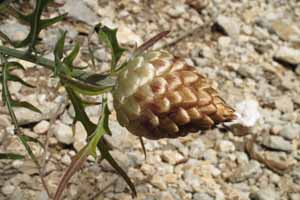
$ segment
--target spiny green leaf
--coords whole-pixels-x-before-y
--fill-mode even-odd
[[[20,140],[24,146],[31,159],[32,159],[38,168],[40,168],[40,165],[37,159],[28,143],[29,139],[28,141],[28,136],[22,135],[18,135],[18,136]]]
[[[10,72],[16,69],[22,69],[20,70],[25,71],[25,69],[23,65],[18,62],[17,62],[12,61],[7,63],[8,65],[8,67]]]
[[[12,100],[12,106],[15,107],[23,107],[38,113],[42,113],[39,109],[30,103],[25,101],[18,101]]]
[[[73,159],[69,167],[61,180],[55,195],[54,200],[59,200],[68,182],[72,176],[76,173],[86,160],[89,154],[95,157],[96,157],[96,151],[97,145],[102,136],[105,134],[105,129],[103,126],[104,123],[107,119],[109,115],[106,99],[104,99],[103,102],[103,108],[102,113],[96,128],[94,130],[93,135],[91,141],[82,149],[80,151]]]
[[[58,40],[55,46],[54,52],[55,58],[60,60],[61,59],[62,59],[64,51],[64,46],[66,34],[68,32],[64,31],[62,32],[61,33],[60,38]]]
[[[24,159],[25,157],[25,156],[17,154],[11,153],[0,153],[0,160],[3,159],[18,160]]]
[[[50,19],[44,19],[40,21],[40,29],[43,29],[48,27],[58,22],[63,20],[67,15],[67,13],[63,14],[52,18]]]
[[[117,29],[111,29],[106,26],[104,26],[100,24],[96,25],[95,29],[98,34],[99,39],[105,43],[111,50],[112,52],[112,56],[111,71],[114,72],[117,66],[117,64],[122,55],[122,54],[127,50],[123,48],[119,46],[119,45],[116,34],[117,33]]]
[[[33,12],[27,15],[24,15],[16,10],[15,9],[13,15],[19,20],[30,26],[30,31],[24,40],[20,41],[11,41],[7,36],[2,33],[0,36],[12,44],[15,48],[19,48],[23,47],[28,46],[28,52],[26,53],[30,53],[35,49],[35,45],[36,45],[38,41],[38,37],[41,30],[63,19],[65,15],[61,15],[50,19],[41,19],[41,16],[43,11],[47,6],[47,4],[52,0],[36,0],[36,2],[35,7]]]
[[[65,76],[62,76],[61,79],[64,85],[69,87],[82,94],[91,96],[98,95],[111,91],[113,86],[109,85],[108,86],[102,85],[94,85],[79,81],[78,80],[69,78]]]
[[[66,56],[63,61],[63,63],[64,63],[68,66],[72,66],[73,64],[74,59],[76,58],[79,52],[80,48],[80,46],[78,42],[76,42],[75,46],[71,52],[71,53]]]
[[[7,61],[3,55],[1,53],[0,55],[1,59],[3,66],[4,64],[2,71],[2,100],[3,102],[7,107],[13,123],[16,129],[18,129],[18,124],[17,119],[13,110],[12,100],[11,95],[8,88],[8,84],[9,66]]]
[[[18,82],[26,86],[31,88],[35,88],[36,87],[26,82],[16,75],[10,74],[8,76],[8,80],[11,81]]]
[[[127,174],[118,164],[113,158],[105,145],[101,140],[99,144],[98,142],[98,147],[100,151],[103,158],[107,160],[110,164],[110,165],[114,167],[114,168],[119,174],[119,175],[123,177],[123,178],[126,182],[130,188],[132,192],[133,196],[134,197],[138,196],[137,195],[135,187],[131,180],[128,176]]]
[[[84,108],[84,104],[81,99],[72,88],[66,87],[66,90],[73,106],[75,111],[75,117],[74,121],[80,121],[85,128],[88,134],[91,135],[94,131],[96,129],[96,125],[92,122],[90,120],[86,113]]]
[[[102,103],[102,111],[101,116],[96,128],[95,133],[92,139],[89,143],[90,153],[94,158],[96,158],[96,154],[97,146],[102,136],[106,133],[110,132],[107,125],[108,125],[108,121],[110,113],[109,108],[108,110],[107,99],[105,98],[103,98]]]

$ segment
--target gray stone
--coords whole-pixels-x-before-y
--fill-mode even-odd
[[[291,152],[293,150],[293,146],[292,143],[286,140],[279,136],[269,136],[271,135],[264,137],[263,141],[263,145],[271,149],[283,151],[287,152]]]
[[[250,178],[261,171],[260,164],[256,161],[251,160],[249,163],[245,164],[234,170],[234,172],[229,178],[230,181],[235,183],[237,182],[241,182],[247,180],[249,178]]]
[[[231,37],[235,39],[239,36],[240,32],[240,25],[237,20],[237,19],[221,15],[217,17],[217,24],[221,27],[223,28],[226,33],[227,34]]]
[[[289,20],[283,20],[279,19],[273,21],[271,26],[275,33],[282,39],[286,41],[297,42],[299,42],[300,40],[300,26],[299,28],[298,24],[294,23]]]
[[[253,200],[280,200],[280,194],[274,189],[270,187],[266,187],[268,188],[263,188],[260,190],[254,193],[252,193],[250,194],[250,198]]]
[[[4,24],[0,25],[0,31],[1,31],[8,36],[11,40],[16,41],[20,41],[24,39],[26,39],[25,38],[29,32],[29,30],[28,26],[23,25],[18,23],[14,20],[8,20],[10,21],[6,21]]]
[[[275,100],[275,104],[278,110],[279,110],[284,113],[288,113],[293,112],[294,108],[294,105],[290,97],[286,96],[283,96],[279,97],[279,98]]]
[[[12,185],[8,182],[6,182],[4,186],[1,188],[1,192],[6,195],[10,195],[15,191],[16,187],[13,185]]]
[[[296,124],[286,124],[279,132],[279,134],[283,137],[288,140],[292,140],[300,137],[300,125]]]
[[[203,192],[198,192],[193,195],[193,200],[213,200],[215,199],[208,194]]]
[[[82,21],[91,25],[95,25],[95,24],[99,23],[100,19],[83,1],[80,1],[66,0],[64,6],[59,9],[63,12],[67,12],[69,17],[72,17],[78,20]]]

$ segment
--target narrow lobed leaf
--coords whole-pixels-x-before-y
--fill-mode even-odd
[[[96,25],[95,29],[98,34],[98,36],[99,40],[103,42],[110,48],[112,52],[112,56],[111,71],[114,72],[117,66],[117,64],[122,55],[126,50],[125,48],[120,47],[120,46],[117,39],[116,32],[117,34],[117,29],[111,29],[106,26],[104,26],[100,24],[99,24],[97,25]]]
[[[17,160],[21,160],[25,158],[25,156],[13,153],[0,153],[0,160],[2,159]]]

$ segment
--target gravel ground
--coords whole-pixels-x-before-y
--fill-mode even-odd
[[[48,15],[66,12],[70,13],[68,19],[41,33],[44,52],[49,57],[53,57],[51,53],[60,29],[68,31],[67,40],[70,44],[74,41],[79,41],[83,47],[87,45],[87,36],[91,25],[101,22],[107,26],[119,28],[118,38],[123,45],[131,49],[163,30],[171,30],[169,36],[156,44],[154,48],[164,48],[177,55],[185,58],[188,63],[196,67],[211,80],[213,85],[218,88],[223,98],[241,114],[240,124],[231,124],[201,133],[191,134],[183,138],[156,141],[144,140],[148,155],[145,160],[138,138],[130,134],[116,122],[113,112],[110,124],[113,134],[108,140],[114,148],[111,153],[135,183],[138,194],[137,200],[256,200],[300,200],[300,150],[299,145],[300,127],[300,3],[296,0],[245,0],[241,1],[211,0],[163,0],[157,1],[125,0],[118,1],[98,0],[66,0],[64,6],[58,8]],[[65,95],[63,88],[56,88],[57,80],[49,77],[51,73],[31,63],[23,62],[27,72],[17,71],[28,82],[37,85],[37,90],[28,89],[17,83],[10,83],[11,92],[17,98],[28,101],[40,108],[44,114],[40,115],[21,108],[15,110],[20,122],[28,125],[23,129],[26,134],[44,141],[50,124],[49,117],[56,113],[58,117],[50,128],[49,151],[46,155],[49,159],[45,171],[47,184],[51,193],[54,193],[62,174],[71,161],[71,157],[85,144],[86,135],[81,124],[77,124],[74,136],[71,127],[74,108],[64,105]],[[107,162],[94,162],[91,157],[82,170],[73,177],[64,194],[64,199],[100,200],[131,199],[131,194],[126,184]],[[31,199],[44,200],[48,199],[33,162],[28,158],[22,161],[0,161],[0,199],[23,200]],[[26,152],[12,133],[13,128],[6,110],[3,106],[0,110],[0,151]],[[1,20],[0,29],[15,39],[20,39],[26,36],[27,28],[17,23],[13,18]],[[96,52],[98,71],[105,71],[109,65],[109,54],[101,45]],[[96,121],[100,111],[97,106],[87,107],[88,114]],[[87,58],[87,49],[82,48],[80,58],[76,62],[83,65],[90,62]],[[43,151],[38,145],[32,144],[33,152],[42,159]]]

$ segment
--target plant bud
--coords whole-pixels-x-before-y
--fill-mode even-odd
[[[119,73],[113,93],[114,101],[114,105],[119,123],[135,135],[145,137],[149,139],[171,138],[175,138],[186,135],[191,132],[210,129],[219,123],[231,121],[235,118],[234,110],[223,101],[218,95],[217,91],[213,89],[207,79],[197,71],[194,67],[190,66],[180,59],[171,55],[165,51],[151,51],[135,58],[129,62],[123,71]]]

